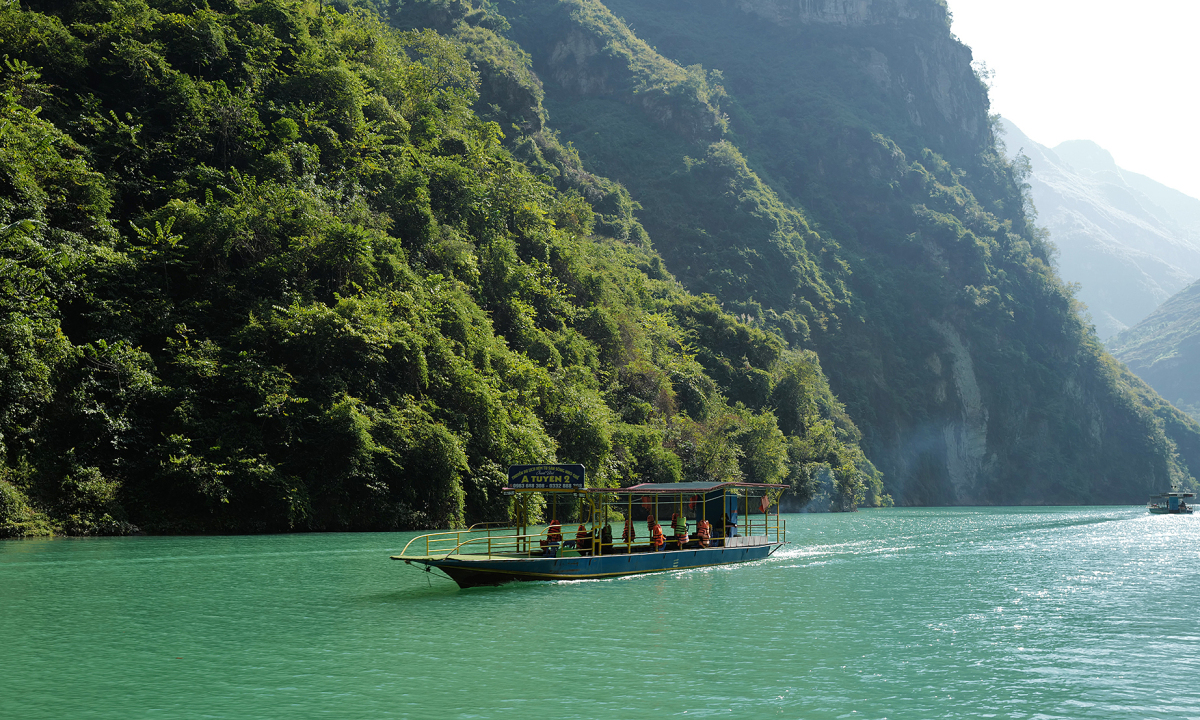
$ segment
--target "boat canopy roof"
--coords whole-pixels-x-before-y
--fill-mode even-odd
[[[1182,498],[1191,498],[1196,497],[1196,494],[1191,492],[1175,491],[1164,493],[1149,496],[1153,499],[1175,497]]]
[[[640,495],[655,494],[706,493],[711,491],[732,488],[761,488],[781,490],[788,489],[787,485],[775,484],[738,482],[681,482],[677,483],[645,483],[623,488],[589,488],[586,492],[602,494],[631,494]]]
[[[678,483],[644,483],[628,487],[608,488],[573,488],[573,492],[590,494],[607,495],[703,494],[718,490],[737,488],[759,488],[773,490],[787,490],[789,486],[782,484],[752,483],[745,482],[682,482]],[[551,488],[525,487],[505,487],[505,491],[514,492],[543,492]]]

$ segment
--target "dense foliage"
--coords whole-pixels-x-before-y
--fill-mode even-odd
[[[506,518],[505,465],[558,460],[585,463],[593,484],[738,478],[790,484],[801,503],[815,496],[823,507],[883,501],[879,475],[857,447],[859,432],[829,390],[815,355],[727,312],[712,297],[687,294],[653,252],[625,188],[583,170],[578,154],[545,127],[540,85],[494,10],[450,3],[418,3],[429,29],[392,30],[375,11],[291,1],[180,3],[171,0],[50,1],[0,6],[0,41],[7,54],[0,87],[0,411],[0,534],[418,528]],[[400,6],[374,8],[404,27]]]

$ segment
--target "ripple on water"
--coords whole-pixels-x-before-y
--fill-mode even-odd
[[[1200,718],[1200,695],[1185,682],[1200,666],[1200,630],[1191,624],[1200,606],[1200,518],[1148,516],[1140,508],[874,509],[855,514],[788,516],[790,544],[769,559],[751,564],[593,581],[520,584],[462,591],[446,580],[387,560],[412,534],[308,535],[224,538],[133,538],[0,543],[0,637],[20,639],[21,662],[8,664],[0,688],[0,717],[43,718],[211,717],[624,718],[660,715],[814,718]]]

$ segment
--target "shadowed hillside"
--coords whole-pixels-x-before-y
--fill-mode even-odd
[[[1108,356],[1091,330],[1077,317],[1075,300],[1052,268],[1053,247],[1030,220],[1027,175],[998,151],[984,85],[971,71],[971,53],[950,35],[945,7],[937,2],[883,2],[850,11],[837,4],[793,5],[760,1],[636,2],[543,1],[498,4],[543,86],[550,125],[578,149],[585,166],[623,183],[643,208],[638,215],[672,272],[692,290],[713,293],[725,307],[800,347],[816,350],[837,394],[864,433],[864,449],[885,474],[887,490],[903,503],[1019,503],[1096,501],[1137,502],[1146,490],[1190,477],[1200,455],[1172,450],[1192,446],[1196,429]]]

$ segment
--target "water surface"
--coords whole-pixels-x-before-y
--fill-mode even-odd
[[[520,584],[463,591],[446,579],[388,560],[413,534],[336,534],[236,537],[157,537],[0,541],[0,636],[6,651],[0,678],[0,718],[636,718],[665,716],[759,718],[1200,718],[1200,692],[1193,688],[1200,660],[1200,633],[1194,623],[1200,604],[1200,516],[1149,516],[1140,508],[1056,508],[1052,509],[901,509],[787,517],[790,544],[769,561],[612,580]]]

